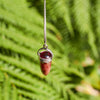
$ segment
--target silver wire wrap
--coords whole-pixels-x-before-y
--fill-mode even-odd
[[[53,55],[52,51],[46,48],[40,48],[37,53],[39,57],[39,59],[43,62],[47,63],[51,61],[52,59],[53,58],[45,59],[40,57],[40,52],[41,50],[45,50],[51,53],[52,57],[53,57]]]
[[[46,48],[40,48],[37,53],[40,57],[40,52],[41,50],[45,50],[51,53],[53,57],[53,54],[51,50]]]

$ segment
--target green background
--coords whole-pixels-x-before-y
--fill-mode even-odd
[[[100,0],[47,0],[47,43],[49,48],[53,53],[54,55],[52,63],[51,71],[47,77],[43,75],[40,69],[39,60],[37,54],[38,49],[42,48],[43,42],[43,0],[0,0],[0,100],[100,100]]]

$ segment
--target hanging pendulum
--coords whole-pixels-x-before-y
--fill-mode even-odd
[[[52,50],[49,50],[47,45],[46,42],[47,42],[46,37],[46,0],[44,0],[44,43],[43,47],[39,49],[37,54],[38,54],[40,60],[40,64],[41,70],[44,75],[48,75],[49,71],[50,73],[52,59],[53,55],[54,54],[50,51]]]

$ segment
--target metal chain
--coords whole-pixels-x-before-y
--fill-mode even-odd
[[[47,42],[46,35],[46,0],[44,0],[44,43],[43,47],[46,48],[48,47],[46,43]]]

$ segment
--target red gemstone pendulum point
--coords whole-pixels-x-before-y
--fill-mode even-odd
[[[48,51],[44,51],[40,53],[40,62],[41,70],[44,75],[48,75],[48,73],[49,73],[51,68],[52,54]]]
[[[40,64],[41,70],[44,75],[48,75],[49,71],[50,73],[52,59],[53,54],[52,53],[49,49],[46,50],[39,53],[39,50],[38,53],[40,61]],[[43,49],[43,48],[42,47],[42,49]],[[40,48],[40,50],[41,50],[41,49]]]

